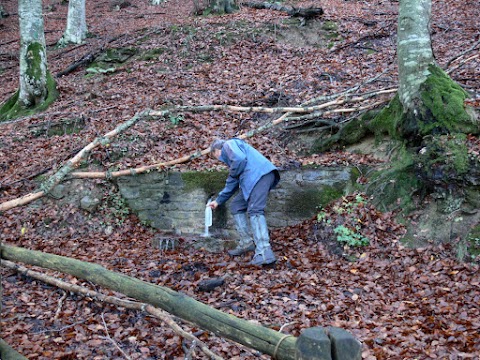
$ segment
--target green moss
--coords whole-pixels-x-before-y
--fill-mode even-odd
[[[10,98],[4,103],[0,109],[0,122],[3,121],[20,117],[25,116],[29,116],[42,111],[46,109],[55,101],[59,94],[56,88],[56,83],[54,79],[48,71],[47,74],[47,96],[45,100],[41,103],[35,106],[30,108],[26,108],[22,106],[19,101],[19,90]]]
[[[311,189],[303,191],[294,192],[289,196],[289,200],[286,204],[289,213],[296,216],[305,218],[313,216],[317,212],[319,207],[325,206],[332,201],[341,197],[344,193],[343,189],[341,189],[329,186],[325,186],[318,189]]]
[[[374,172],[370,177],[370,182],[366,189],[367,195],[372,196],[373,203],[383,211],[387,211],[396,208],[400,208],[405,214],[413,209],[413,194],[418,191],[422,191],[423,186],[415,171],[415,166],[412,155],[404,145],[397,152],[397,158],[388,169],[381,169]]]
[[[469,254],[473,257],[476,257],[480,255],[480,224],[478,224],[474,227],[473,227],[467,237],[467,245]]]
[[[336,31],[338,30],[338,26],[336,22],[327,20],[328,21],[323,22],[322,27],[321,25],[322,30],[329,31]]]
[[[382,180],[383,180],[381,186],[376,191],[371,194],[374,198],[374,203],[378,203],[380,207],[386,210],[391,209],[396,207],[401,208],[404,213],[407,213],[413,209],[414,205],[412,196],[421,186],[420,181],[413,172],[405,169],[403,171],[395,170],[381,176]]]
[[[464,101],[468,97],[468,93],[464,90],[447,75],[443,70],[436,66],[430,65],[429,70],[431,74],[422,85],[421,90],[421,97],[424,105],[422,117],[423,121],[419,123],[419,129],[420,135],[426,135],[434,133],[454,133],[458,132],[465,133],[479,133],[478,125],[472,121],[470,115],[465,108]]]
[[[191,191],[200,188],[204,190],[206,194],[210,195],[218,192],[223,189],[228,173],[227,171],[213,171],[211,172],[189,172],[181,173],[182,180],[184,181],[186,191]]]
[[[403,120],[404,116],[403,111],[403,106],[400,101],[398,94],[390,101],[390,103],[386,106],[376,115],[372,121],[370,126],[374,133],[377,138],[387,133],[392,139],[399,139],[400,137],[398,130],[399,126]]]
[[[338,132],[329,137],[321,136],[315,141],[310,149],[311,153],[319,153],[333,149],[335,147],[341,147],[357,143],[359,141],[370,133],[369,127],[366,118],[361,117],[353,119],[345,124]]]
[[[167,48],[160,47],[160,48],[151,49],[143,53],[140,57],[141,60],[148,61],[154,60],[158,61],[159,60],[159,56],[166,52],[167,50]]]
[[[37,42],[32,42],[27,46],[26,55],[27,68],[26,69],[26,75],[33,79],[41,80],[43,75],[42,64],[42,59],[45,55],[44,50],[44,46]]]

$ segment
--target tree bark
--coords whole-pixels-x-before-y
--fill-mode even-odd
[[[212,0],[210,6],[212,13],[217,14],[233,13],[234,12],[238,9],[238,5],[236,0]]]
[[[0,339],[0,359],[19,360],[27,360],[27,358],[20,354],[9,345],[2,339]]]
[[[43,102],[46,98],[48,93],[47,88],[47,62],[42,9],[42,0],[36,0],[32,1],[26,0],[18,0],[18,6],[20,33],[20,79],[19,96],[18,100],[23,107],[27,108],[36,106]]]
[[[156,285],[121,274],[110,271],[99,265],[64,257],[1,244],[1,258],[25,263],[63,272],[105,287],[159,308],[221,336],[228,338],[236,342],[270,355],[276,354],[277,360],[295,360],[295,348],[296,338],[292,336],[285,339],[285,334],[260,326],[212,308],[183,294],[178,293],[170,289]]]
[[[425,81],[430,74],[429,65],[435,64],[431,44],[430,31],[429,27],[431,12],[431,0],[401,0],[399,6],[398,29],[398,41],[397,45],[399,73],[399,94],[400,100],[406,110],[412,111],[417,115],[420,99],[420,87]]]
[[[83,42],[87,35],[86,13],[85,4],[85,0],[69,0],[69,3],[67,19],[67,24],[66,29],[62,37],[59,41],[59,45],[65,46],[70,43],[79,44]]]

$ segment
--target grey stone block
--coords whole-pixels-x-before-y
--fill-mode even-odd
[[[295,350],[296,360],[332,360],[331,353],[331,345],[330,340],[324,328],[318,327],[314,327],[305,329],[298,338],[295,346]]]
[[[331,343],[332,351],[332,358],[335,360],[361,360],[362,356],[362,346],[360,342],[351,334],[345,330],[340,328],[333,327],[329,327],[327,330]]]

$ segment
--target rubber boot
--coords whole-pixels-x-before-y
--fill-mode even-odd
[[[254,215],[250,217],[250,219],[255,243],[256,247],[254,256],[250,263],[250,264],[255,265],[267,265],[276,262],[276,258],[270,245],[270,241],[268,229],[265,217],[264,215]]]
[[[252,238],[249,232],[248,221],[246,213],[240,213],[233,215],[235,223],[236,229],[240,237],[239,241],[236,248],[227,252],[232,256],[238,256],[250,251],[255,251],[255,246],[253,242]]]

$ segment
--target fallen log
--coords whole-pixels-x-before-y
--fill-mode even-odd
[[[294,17],[300,17],[306,20],[314,18],[320,16],[324,14],[323,8],[312,7],[306,8],[297,8],[283,5],[279,3],[273,3],[265,2],[261,3],[253,2],[243,2],[242,5],[245,6],[257,9],[268,9],[286,12],[289,16]]]
[[[281,333],[222,312],[173,290],[108,270],[100,265],[60,256],[22,248],[1,244],[0,249],[1,258],[13,261],[17,261],[66,273],[118,292],[164,310],[214,333],[269,355],[278,360],[323,359],[331,359],[335,360],[346,359],[357,360],[361,359],[361,343],[345,330],[331,327],[325,329],[320,327],[306,329],[298,339],[291,335]]]
[[[105,303],[109,303],[118,306],[139,311],[143,311],[155,317],[160,319],[173,329],[177,334],[197,345],[210,359],[217,360],[225,360],[211,351],[202,340],[192,334],[185,331],[165,311],[147,304],[118,298],[113,296],[109,296],[76,284],[68,283],[64,281],[42,273],[28,269],[13,262],[4,259],[1,263],[2,266],[16,271],[21,274],[41,281],[47,284],[55,286],[65,291],[82,295],[86,298],[94,299]],[[0,342],[0,348],[3,346]]]
[[[27,360],[27,358],[22,355],[15,350],[7,343],[2,339],[0,339],[0,359],[21,360]]]
[[[164,310],[171,314],[193,323],[205,329],[244,345],[258,350],[266,354],[273,355],[276,350],[277,360],[295,360],[295,336],[280,340],[286,335],[278,332],[222,312],[182,294],[165,287],[159,286],[121,274],[110,271],[99,265],[56,255],[10,246],[3,244],[1,248],[1,258],[9,260],[29,264],[63,272],[94,283]]]

